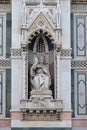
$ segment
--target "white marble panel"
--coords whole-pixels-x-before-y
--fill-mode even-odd
[[[62,28],[62,47],[65,48],[70,48],[70,1],[68,0],[62,0],[61,5],[62,8],[61,9],[62,20],[61,24]]]
[[[61,69],[62,67],[61,72],[61,97],[63,101],[63,109],[66,111],[71,110],[71,64],[70,60],[61,60]]]
[[[11,93],[12,99],[11,97],[12,101],[12,108],[10,109],[15,110],[20,110],[20,105],[21,93],[22,89],[21,91],[22,85],[22,61],[19,59],[15,59],[17,60],[12,60],[12,95]]]
[[[12,0],[12,48],[20,48],[21,40],[21,15],[22,11],[21,13],[22,9],[22,0]]]

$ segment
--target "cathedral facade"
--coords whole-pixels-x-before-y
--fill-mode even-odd
[[[0,130],[64,130],[87,130],[87,26],[87,0],[23,0],[0,0]]]

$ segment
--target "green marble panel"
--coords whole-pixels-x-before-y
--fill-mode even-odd
[[[11,13],[7,13],[6,18],[6,58],[9,58],[10,56],[10,54],[11,50],[10,52],[11,44]]]
[[[6,117],[10,117],[10,113],[11,105],[11,71],[12,70],[8,69],[6,71]]]

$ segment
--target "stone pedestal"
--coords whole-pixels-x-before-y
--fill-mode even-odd
[[[33,100],[34,98],[38,98],[42,99],[46,98],[47,99],[53,99],[52,96],[52,91],[50,90],[32,90],[30,94],[31,94],[30,99]]]
[[[28,120],[35,120],[37,117],[37,120],[55,120],[60,119],[60,115],[62,110],[62,100],[54,99],[53,99],[52,95],[52,91],[50,90],[32,90],[31,93],[30,99],[26,100],[21,100],[21,112],[23,112],[23,119]],[[49,117],[52,116],[51,118]]]

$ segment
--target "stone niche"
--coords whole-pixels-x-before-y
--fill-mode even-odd
[[[48,65],[45,64],[43,59],[43,55],[42,57],[41,55],[39,60],[37,57],[35,57],[34,62],[30,69],[30,86],[31,84],[30,98],[28,99],[22,99],[21,102],[21,109],[23,120],[40,120],[44,121],[53,120],[61,120],[61,112],[63,107],[62,106],[62,100],[57,99],[53,98],[52,90],[50,88],[52,82],[51,80],[51,76],[50,74]]]
[[[36,7],[39,9],[36,9],[37,16],[34,20],[34,16],[32,21],[32,18],[30,22],[33,25],[29,24],[27,30],[26,27],[22,29],[22,34],[23,34],[25,38],[24,41],[26,38],[24,34],[29,33],[29,37],[27,40],[28,45],[26,50],[26,46],[23,45],[27,43],[22,44],[22,48],[23,66],[23,79],[24,83],[22,88],[24,89],[23,95],[24,95],[21,101],[20,102],[20,109],[22,114],[22,118],[23,120],[36,121],[46,121],[61,120],[61,116],[63,105],[63,103],[59,95],[58,97],[58,94],[60,94],[60,90],[59,89],[60,85],[59,85],[57,80],[58,76],[58,74],[60,75],[59,71],[58,67],[59,69],[58,62],[59,64],[60,58],[59,54],[57,57],[57,53],[60,54],[59,52],[61,51],[60,46],[55,46],[57,40],[59,39],[54,37],[58,34],[60,35],[59,23],[57,23],[58,29],[55,31],[56,26],[54,25],[52,21],[50,21],[49,16],[47,14],[48,11],[53,20],[54,16],[50,13],[49,7],[48,10],[43,3],[40,3],[40,5]],[[28,76],[28,83],[26,86],[26,80]],[[26,97],[25,95],[27,89],[28,94]],[[58,7],[53,7],[53,9],[56,9]],[[34,12],[31,14],[33,17],[33,13],[35,14],[35,12]],[[28,74],[26,77],[26,73],[28,72]],[[45,25],[43,24],[41,23],[45,23]],[[58,59],[59,61],[55,61]],[[24,6],[22,7],[25,7],[25,3]],[[59,45],[59,41],[58,44],[56,45]],[[58,18],[60,18],[59,15]],[[59,5],[58,8],[59,10]],[[56,38],[56,42],[55,40]]]

